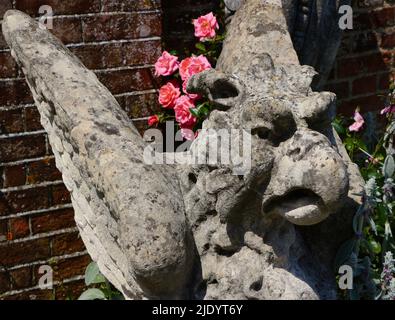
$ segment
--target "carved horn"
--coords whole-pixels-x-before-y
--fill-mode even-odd
[[[48,134],[58,167],[62,172],[64,181],[71,194],[77,225],[89,253],[104,275],[128,298],[178,298],[184,295],[183,289],[188,278],[191,261],[189,257],[187,225],[184,213],[184,205],[176,174],[172,168],[146,165],[143,160],[144,142],[136,129],[111,94],[98,80],[94,73],[86,69],[80,61],[58,40],[27,15],[19,11],[11,10],[4,15],[3,32],[12,54],[24,72],[41,116],[41,122]]]

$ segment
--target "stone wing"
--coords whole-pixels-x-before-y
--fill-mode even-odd
[[[75,212],[75,218],[83,240],[91,257],[97,262],[102,273],[128,298],[175,298],[183,294],[181,289],[188,279],[191,261],[186,254],[192,251],[187,248],[187,227],[184,212],[184,205],[176,174],[172,168],[146,164],[143,160],[144,141],[112,95],[98,80],[94,73],[86,69],[80,61],[61,43],[37,22],[21,12],[12,10],[6,13],[3,22],[3,33],[14,57],[24,72],[41,116],[41,122],[48,134],[49,140],[56,158],[57,167],[61,170],[65,184],[70,192]]]

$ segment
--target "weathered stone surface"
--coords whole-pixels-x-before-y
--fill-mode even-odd
[[[313,87],[318,90],[321,90],[327,79],[332,68],[340,43],[343,30],[340,29],[339,22],[341,15],[339,12],[339,8],[344,5],[351,5],[352,0],[282,0],[278,1],[266,0],[262,0],[262,4],[277,3],[281,2],[284,14],[286,19],[289,32],[293,41],[293,45],[297,54],[301,64],[309,65],[315,68],[318,73],[314,80]],[[245,0],[225,0],[225,8],[227,16],[231,17],[231,15],[241,7]],[[285,24],[281,26],[285,27]]]
[[[234,14],[217,68],[194,76],[188,83],[188,91],[205,94],[217,107],[203,124],[203,128],[245,131],[251,140],[251,170],[238,175],[234,174],[235,165],[222,162],[208,165],[148,165],[143,160],[144,142],[108,90],[63,46],[27,16],[17,11],[9,11],[4,18],[3,32],[15,58],[22,65],[42,117],[42,123],[47,132],[66,185],[71,191],[78,227],[90,254],[106,277],[128,298],[261,299],[334,299],[336,292],[332,263],[337,248],[351,230],[350,223],[356,201],[354,194],[362,190],[362,180],[330,125],[334,113],[335,95],[324,92],[313,92],[310,86],[315,72],[312,67],[300,65],[286,23],[287,11],[280,0],[249,0]],[[203,131],[191,146],[191,152],[206,157],[206,135]]]
[[[160,297],[176,298],[183,295],[183,288],[187,282],[191,260],[188,255],[192,252],[186,241],[188,231],[184,214],[184,206],[175,172],[170,168],[163,170],[159,167],[146,166],[142,160],[144,143],[137,131],[111,94],[98,80],[93,72],[89,71],[54,37],[26,15],[18,11],[8,11],[4,17],[3,32],[15,58],[21,64],[41,115],[41,121],[49,136],[58,168],[62,171],[65,184],[71,192],[78,226],[89,253],[98,263],[105,276],[129,298]],[[146,199],[141,202],[135,199]]]
[[[354,194],[360,192],[363,183],[356,167],[349,159],[330,123],[335,113],[335,95],[328,92],[313,92],[310,87],[315,72],[312,67],[300,65],[289,34],[281,1],[248,0],[234,15],[228,29],[223,51],[217,65],[217,69],[204,72],[194,76],[188,83],[188,91],[206,95],[218,107],[203,124],[204,128],[242,128],[252,133],[252,170],[240,179],[232,175],[232,168],[221,166],[209,170],[200,167],[186,168],[185,176],[181,180],[184,188],[186,212],[193,227],[196,245],[201,257],[202,274],[207,284],[204,294],[206,298],[307,299],[331,299],[336,297],[336,288],[332,269],[335,252],[347,233],[355,199]],[[201,151],[203,139],[200,135],[191,147]],[[197,183],[192,183],[188,179],[192,172]]]

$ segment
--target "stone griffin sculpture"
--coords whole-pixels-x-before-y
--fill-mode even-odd
[[[328,92],[313,92],[310,86],[316,73],[312,67],[299,64],[287,23],[287,6],[279,0],[246,0],[233,16],[217,68],[196,75],[188,82],[188,91],[206,95],[216,107],[203,124],[204,128],[245,130],[251,138],[251,170],[242,175],[234,175],[230,164],[202,165],[150,165],[143,160],[143,152],[146,144],[115,99],[90,71],[53,36],[28,16],[18,11],[8,11],[4,17],[3,32],[12,54],[24,71],[65,183],[71,194],[78,228],[88,251],[106,277],[129,299],[332,299],[337,296],[333,260],[339,245],[351,232],[350,221],[363,183],[356,166],[351,163],[343,146],[331,126],[335,105],[335,95]],[[200,152],[205,137],[203,133],[191,144],[191,149]]]

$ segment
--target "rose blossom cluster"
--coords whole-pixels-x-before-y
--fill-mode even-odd
[[[167,77],[172,76],[174,77],[159,89],[159,103],[165,110],[174,110],[175,120],[180,125],[182,136],[186,139],[191,141],[194,137],[193,129],[199,120],[191,113],[190,109],[196,108],[197,102],[202,98],[198,95],[187,92],[187,85],[188,81],[193,75],[212,68],[211,64],[204,55],[194,56],[189,57],[179,62],[179,58],[166,51],[164,51],[155,64],[155,76],[162,76]],[[213,14],[211,13],[192,21],[195,27],[195,36],[204,41],[215,37],[218,26],[217,20]],[[149,126],[157,125],[160,121],[160,117],[156,114],[148,118]]]
[[[155,74],[165,76],[173,75],[178,69],[182,81],[182,85],[175,79],[170,80],[159,89],[159,102],[164,109],[173,109],[175,114],[175,118],[180,126],[184,138],[188,139],[192,139],[189,131],[192,130],[197,122],[197,118],[191,114],[190,109],[195,108],[195,102],[201,98],[197,95],[188,93],[186,89],[188,80],[195,74],[211,68],[211,65],[204,55],[188,57],[179,63],[177,57],[165,51],[155,65]]]

